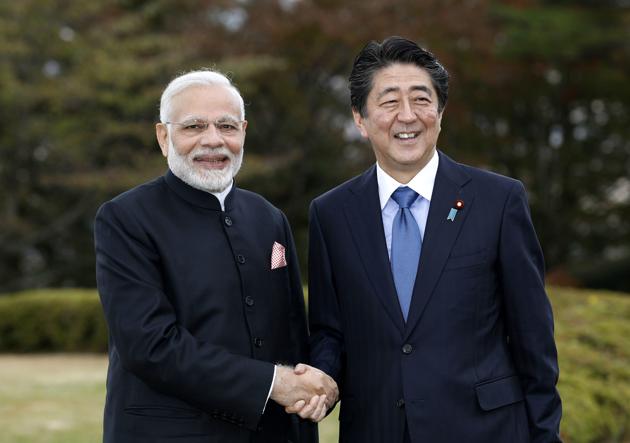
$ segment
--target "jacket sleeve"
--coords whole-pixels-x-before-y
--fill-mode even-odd
[[[524,187],[520,182],[515,182],[511,189],[505,205],[501,229],[499,253],[501,280],[507,329],[510,349],[523,387],[529,423],[531,441],[539,443],[560,442],[559,429],[561,414],[561,402],[556,386],[559,374],[554,336],[554,329],[552,309],[544,288],[544,262],[542,252],[531,219]]]
[[[140,379],[155,391],[177,398],[236,424],[255,430],[262,413],[273,375],[273,364],[230,353],[222,347],[198,339],[178,323],[175,309],[164,290],[159,250],[132,214],[114,200],[102,206],[96,216],[95,227],[96,271],[98,288],[114,349],[124,368]]]
[[[309,258],[308,262],[309,274],[309,319],[311,331],[310,343],[312,364],[331,376],[337,383],[341,389],[342,372],[343,340],[340,311],[325,239],[322,231],[316,202],[311,203],[309,219]]]

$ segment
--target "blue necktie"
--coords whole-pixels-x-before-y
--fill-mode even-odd
[[[409,208],[419,195],[407,186],[397,188],[392,195],[392,199],[397,202],[400,208],[393,221],[391,245],[391,264],[396,288],[401,308],[406,322],[417,272],[422,240],[418,226]]]

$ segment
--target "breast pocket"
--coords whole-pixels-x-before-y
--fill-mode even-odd
[[[481,250],[476,252],[454,255],[450,256],[447,261],[445,265],[444,270],[446,271],[465,268],[478,267],[484,266],[487,260],[487,255],[485,250]]]

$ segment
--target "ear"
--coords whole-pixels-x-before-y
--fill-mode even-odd
[[[157,123],[155,127],[156,129],[156,137],[159,144],[163,156],[167,158],[168,152],[168,130],[166,124],[162,123]]]
[[[357,110],[353,108],[352,111],[353,116],[355,124],[357,128],[362,136],[363,137],[367,139],[368,135],[367,131],[365,127],[365,123],[364,119],[361,115]]]
[[[436,124],[438,131],[441,131],[441,123],[444,112],[444,109],[442,109],[442,111],[438,113],[437,120]]]
[[[243,133],[246,133],[246,129],[248,124],[248,121],[247,120],[243,120],[242,125],[242,126]]]

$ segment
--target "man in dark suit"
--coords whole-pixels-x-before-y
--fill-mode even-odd
[[[408,40],[392,36],[381,43],[371,42],[356,57],[350,79],[352,111],[360,134],[371,142],[377,165],[314,200],[310,208],[309,307],[312,364],[331,375],[340,385],[340,440],[344,442],[485,443],[558,442],[561,404],[556,387],[558,372],[552,313],[544,288],[542,254],[530,217],[524,186],[519,181],[457,163],[436,148],[448,87],[448,74],[432,54]]]
[[[109,365],[104,423],[105,443],[317,442],[316,425],[287,414],[282,407],[296,403],[307,404],[300,415],[316,420],[325,414],[325,401],[336,398],[335,383],[321,371],[301,364],[295,371],[290,365],[307,359],[307,327],[297,258],[289,225],[283,213],[257,194],[233,186],[233,178],[241,166],[246,125],[242,97],[226,77],[214,71],[195,71],[174,79],[163,92],[156,132],[163,155],[167,157],[169,170],[164,176],[128,191],[101,206],[94,223],[98,288],[110,332]]]

